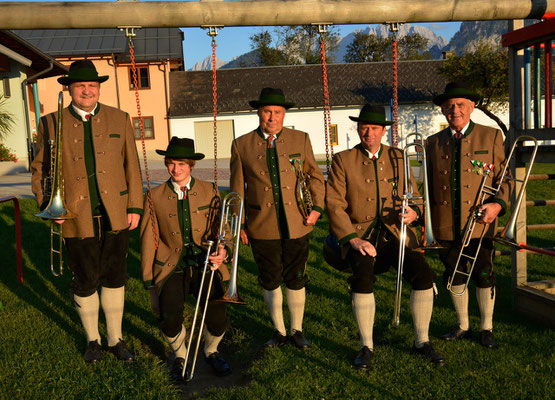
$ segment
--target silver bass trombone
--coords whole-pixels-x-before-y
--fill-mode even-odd
[[[407,143],[403,149],[403,157],[404,183],[402,199],[402,213],[405,213],[408,207],[421,205],[424,209],[425,227],[424,235],[422,244],[419,248],[420,250],[429,249],[435,249],[440,248],[433,234],[431,220],[431,215],[428,190],[426,158],[426,152],[422,140],[422,135],[416,133],[407,135],[406,139]],[[402,279],[404,258],[406,247],[406,240],[407,226],[402,218],[400,233],[398,259],[396,288],[394,306],[393,327],[398,327],[400,322],[400,312],[402,292]],[[411,160],[415,159],[422,163],[422,183],[423,181],[422,195],[418,195],[414,193],[412,185],[412,177]],[[420,143],[416,142],[408,143],[408,138],[414,135],[416,140],[420,140]],[[417,150],[411,152],[412,147]]]
[[[466,291],[471,278],[475,263],[480,250],[483,238],[486,232],[487,224],[484,224],[480,235],[477,239],[479,240],[474,254],[465,254],[465,251],[468,247],[472,238],[476,223],[484,216],[480,210],[485,202],[487,196],[496,196],[505,180],[509,180],[523,182],[515,207],[517,213],[513,212],[514,216],[514,221],[508,223],[506,229],[496,240],[504,243],[509,244],[511,239],[505,241],[507,228],[514,230],[517,215],[531,169],[533,165],[537,148],[537,141],[532,136],[519,136],[514,142],[508,155],[498,183],[496,187],[487,185],[486,182],[491,172],[493,171],[494,165],[480,162],[473,160],[472,162],[475,167],[481,167],[477,170],[483,175],[481,182],[474,204],[470,209],[470,214],[463,232],[461,248],[452,274],[447,283],[447,289],[455,295],[463,295]],[[534,142],[535,146],[532,157],[526,170],[525,179],[521,180],[508,176],[507,172],[517,144],[526,140],[530,140]],[[463,285],[463,289],[459,292],[453,291],[453,283],[457,274],[465,276],[466,278]],[[470,261],[470,266],[467,271],[464,271],[461,264],[468,264]]]
[[[52,274],[57,277],[63,274],[63,235],[63,229],[62,224],[57,224],[54,220],[62,220],[74,218],[66,205],[64,198],[64,184],[62,172],[62,160],[63,154],[62,150],[63,136],[63,92],[59,91],[58,104],[57,121],[54,147],[50,140],[50,176],[45,179],[45,192],[48,192],[47,186],[50,186],[50,195],[48,204],[44,210],[35,215],[42,218],[51,220],[50,233],[50,266]],[[58,271],[55,271],[54,264],[54,254],[57,254],[59,259],[58,266]],[[54,235],[59,237],[57,250],[55,246]]]
[[[221,299],[215,300],[222,302],[230,302],[238,304],[247,304],[240,299],[237,293],[237,275],[241,220],[243,211],[243,199],[237,192],[231,192],[224,197],[221,205],[220,220],[218,235],[215,243],[211,240],[206,240],[207,251],[204,263],[192,324],[190,329],[189,340],[182,372],[182,378],[187,382],[193,379],[195,367],[202,336],[208,304],[210,300],[210,296],[215,270],[211,270],[208,284],[205,289],[204,281],[210,266],[209,258],[213,248],[217,251],[221,245],[234,247],[230,253],[233,253],[232,270],[229,286],[225,295]],[[195,334],[197,339],[196,340],[194,353],[191,357],[191,351]],[[204,305],[201,306],[201,298],[205,296]],[[203,310],[199,321],[199,314],[202,306]],[[188,368],[188,362],[191,358],[191,366]],[[234,211],[238,209],[238,214]]]

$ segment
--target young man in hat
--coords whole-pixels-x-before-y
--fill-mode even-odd
[[[425,357],[435,365],[444,365],[445,359],[435,352],[429,340],[428,331],[433,305],[433,283],[434,275],[421,252],[409,250],[417,246],[416,234],[408,225],[417,220],[417,212],[410,207],[402,214],[402,194],[404,183],[403,155],[401,150],[393,148],[381,143],[387,127],[393,123],[386,120],[384,106],[366,105],[361,109],[359,117],[349,117],[357,123],[357,129],[361,142],[352,149],[343,151],[335,155],[327,185],[326,202],[331,231],[337,237],[345,263],[353,271],[349,281],[353,311],[360,335],[361,347],[354,361],[354,367],[364,370],[370,369],[373,355],[373,329],[375,312],[374,285],[377,274],[385,272],[398,264],[401,217],[407,225],[407,235],[403,276],[411,285],[410,308],[414,323],[415,337],[412,351]],[[412,187],[416,194],[416,184]]]
[[[444,283],[447,284],[453,273],[461,247],[462,233],[476,199],[482,178],[473,167],[473,160],[493,165],[493,170],[486,184],[497,188],[505,160],[504,136],[500,130],[477,124],[471,121],[470,117],[480,96],[467,88],[464,83],[447,83],[444,93],[434,97],[433,102],[439,106],[448,123],[449,127],[428,138],[426,144],[428,178],[434,236],[445,248],[439,251],[440,258],[445,267]],[[497,227],[497,216],[505,213],[508,204],[509,190],[508,184],[503,184],[496,196],[488,196],[480,209],[482,215],[473,233],[467,253],[473,257],[479,245],[479,238],[483,227],[486,231],[479,250],[471,278],[476,284],[476,295],[481,316],[479,341],[485,348],[493,348],[497,346],[492,333],[492,324],[495,296],[495,277],[493,269],[494,248],[492,239]],[[457,273],[453,279],[451,296],[458,318],[458,325],[442,338],[448,340],[470,339],[472,335],[468,314],[468,292],[463,289],[467,277]],[[468,258],[462,257],[459,270],[465,271]]]
[[[219,193],[215,185],[192,177],[191,173],[196,161],[205,158],[203,153],[195,153],[193,140],[173,137],[170,142],[166,151],[156,149],[157,153],[165,156],[164,161],[170,176],[169,180],[151,191],[153,215],[149,213],[149,198],[145,198],[144,206],[146,211],[141,222],[141,251],[143,280],[150,293],[153,311],[159,316],[160,327],[175,356],[171,375],[175,380],[180,380],[187,350],[185,340],[187,335],[183,323],[184,302],[189,293],[198,295],[206,253],[202,242],[207,239],[215,240],[219,226],[217,219],[209,218],[219,209]],[[228,324],[225,304],[209,300],[203,334],[205,358],[218,376],[231,374],[231,368],[218,351],[218,346],[224,335]],[[221,280],[229,278],[229,274],[223,262],[227,252],[222,245],[209,256],[212,270],[222,271],[215,273],[209,299],[218,299],[224,296]],[[208,288],[209,276],[206,276],[203,291],[205,297]],[[155,240],[159,243],[156,249]]]
[[[63,177],[65,188],[65,201],[74,218],[55,222],[62,224],[68,264],[73,276],[71,287],[72,298],[85,330],[88,344],[84,356],[86,362],[93,363],[101,359],[101,340],[98,328],[98,316],[101,304],[106,320],[108,350],[121,360],[130,361],[134,358],[123,341],[122,324],[125,284],[128,278],[126,260],[129,244],[129,231],[137,227],[142,213],[143,191],[133,129],[129,115],[121,110],[99,103],[100,84],[107,80],[109,76],[99,76],[93,63],[87,59],[72,62],[68,75],[58,79],[59,83],[68,87],[72,102],[63,112],[62,153]],[[49,193],[44,193],[43,179],[50,174],[50,152],[48,140],[54,140],[56,133],[56,112],[41,118],[38,137],[38,152],[32,163],[32,188],[41,209],[47,205]],[[100,298],[97,290],[100,285]]]
[[[263,88],[258,99],[248,102],[257,111],[260,127],[232,141],[231,155],[231,189],[247,199],[245,229],[241,231],[242,244],[251,244],[253,255],[259,269],[259,282],[263,289],[264,299],[275,329],[273,336],[265,343],[266,347],[279,346],[288,342],[282,309],[283,297],[281,285],[285,283],[287,300],[291,319],[290,342],[301,350],[312,347],[303,334],[302,327],[305,303],[305,286],[308,279],[306,269],[309,247],[309,236],[313,226],[323,211],[325,190],[323,175],[315,161],[308,133],[282,127],[286,111],[295,104],[287,101],[281,89]],[[298,182],[291,162],[300,163],[305,174],[313,202],[312,210],[305,219],[302,214],[297,203],[295,192]]]

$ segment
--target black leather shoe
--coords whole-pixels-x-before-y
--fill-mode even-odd
[[[497,349],[497,344],[493,336],[493,335],[492,331],[488,330],[483,330],[480,332],[480,336],[479,341],[481,345],[487,348],[493,349]]]
[[[268,347],[283,346],[287,341],[287,337],[279,332],[275,330],[272,336],[268,341],[264,343],[263,347]]]
[[[101,360],[101,347],[97,340],[93,341],[90,341],[87,346],[87,348],[83,356],[85,362],[90,363],[96,363],[96,362]]]
[[[304,350],[309,349],[312,347],[310,343],[304,336],[301,331],[295,331],[293,335],[289,338],[290,343],[292,344],[299,349]]]
[[[124,341],[120,339],[120,341],[114,346],[108,346],[108,351],[112,353],[119,360],[123,361],[130,362],[134,361],[134,357],[129,350],[126,345]]]
[[[219,377],[228,375],[232,373],[232,371],[227,361],[223,358],[219,352],[211,353],[208,357],[205,357],[206,362],[211,366],[216,376],[220,376]]]
[[[174,361],[172,368],[170,372],[170,375],[173,380],[177,382],[182,382],[183,378],[182,377],[182,373],[183,367],[185,360],[182,358],[176,358]]]
[[[420,355],[426,358],[430,361],[436,366],[441,366],[445,365],[445,360],[442,356],[435,352],[430,342],[425,342],[422,347],[418,348],[413,344],[412,352]]]
[[[452,331],[446,334],[441,336],[441,340],[442,339],[450,341],[464,339],[471,339],[472,337],[472,332],[470,328],[467,330],[462,330],[459,326],[455,326]]]
[[[361,370],[369,370],[371,366],[370,362],[373,357],[373,351],[368,348],[367,346],[363,346],[358,353],[353,363],[354,367]]]

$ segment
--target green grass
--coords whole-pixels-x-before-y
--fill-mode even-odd
[[[553,397],[555,359],[553,349],[555,332],[514,312],[511,290],[510,256],[497,258],[498,291],[494,323],[496,338],[501,346],[495,351],[484,350],[476,341],[449,343],[436,339],[457,322],[447,291],[441,288],[435,303],[430,332],[436,350],[446,358],[448,364],[440,370],[410,353],[413,337],[408,302],[410,288],[404,285],[400,328],[395,330],[390,329],[395,283],[395,271],[379,276],[376,286],[375,356],[373,369],[367,373],[350,367],[359,345],[357,329],[353,318],[345,275],[327,266],[321,254],[321,244],[327,233],[326,219],[318,223],[313,235],[308,270],[311,279],[308,289],[304,331],[315,347],[305,353],[288,346],[277,349],[262,350],[260,345],[272,335],[272,327],[256,280],[257,270],[249,248],[241,248],[239,291],[248,306],[230,306],[231,327],[220,347],[237,374],[244,374],[241,386],[209,389],[200,396],[209,399],[286,399],[435,398],[466,399],[470,398],[541,399]],[[125,339],[138,357],[135,363],[126,365],[107,355],[98,366],[88,366],[80,359],[86,345],[81,325],[70,301],[68,287],[71,273],[67,272],[60,278],[52,277],[49,270],[47,223],[34,217],[36,207],[33,200],[22,200],[24,259],[24,285],[16,283],[16,269],[13,212],[11,204],[0,204],[0,240],[4,243],[0,281],[0,399],[178,399],[190,396],[192,391],[174,385],[168,377],[165,359],[167,351],[149,307],[149,300],[140,280],[138,232],[132,234],[124,325]],[[528,278],[553,277],[555,260],[543,255],[529,255]],[[554,220],[555,211],[550,207],[529,208],[528,223],[540,223]],[[529,197],[555,198],[552,182],[531,182]],[[554,231],[533,231],[528,242],[538,245],[553,244]],[[479,330],[479,315],[474,295],[470,299],[471,324],[474,330]],[[431,253],[430,262],[438,277],[436,281],[439,287],[442,268],[435,255]],[[101,334],[105,338],[105,327],[101,322]]]

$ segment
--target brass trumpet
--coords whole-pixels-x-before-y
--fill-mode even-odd
[[[419,133],[414,133],[406,136],[407,143],[403,149],[404,189],[402,197],[402,213],[405,213],[408,207],[412,205],[417,206],[422,204],[425,214],[425,230],[422,245],[418,249],[435,249],[440,247],[434,237],[432,229],[427,177],[426,156],[426,152],[422,142],[422,137]],[[394,306],[393,327],[398,327],[400,323],[400,313],[402,290],[402,279],[404,258],[406,247],[406,240],[407,226],[402,218],[400,232],[396,288]],[[414,193],[412,186],[412,171],[410,161],[416,157],[418,161],[422,162],[423,188],[423,194],[419,196]],[[408,143],[408,137],[414,136],[421,141],[419,142]],[[410,152],[411,148],[420,149],[421,151]]]
[[[51,220],[50,234],[50,266],[52,274],[57,277],[63,274],[63,231],[62,224],[57,224],[54,220],[62,220],[74,218],[65,203],[64,196],[64,184],[62,172],[63,115],[63,92],[60,90],[58,100],[57,124],[56,128],[54,148],[50,147],[51,161],[50,175],[47,179],[51,182],[51,189],[48,204],[44,210],[35,216]],[[58,267],[58,271],[55,271],[54,264],[54,254],[57,254],[59,259]],[[55,248],[54,236],[59,236],[58,249]]]
[[[221,245],[233,246],[233,249],[229,252],[233,254],[231,278],[226,294],[220,299],[215,301],[239,304],[247,304],[237,295],[237,273],[241,222],[243,210],[243,199],[237,192],[231,192],[224,197],[221,207],[220,220],[218,235],[215,243],[211,240],[206,240],[207,251],[202,271],[202,275],[189,337],[188,345],[182,372],[182,376],[185,381],[192,381],[199,349],[208,305],[215,271],[210,272],[209,282],[205,290],[204,281],[209,268],[209,259],[213,247],[217,251]],[[194,353],[192,356],[190,368],[187,368],[196,331],[196,341]],[[201,299],[204,295],[205,297],[201,319],[197,327],[197,321],[201,306]],[[238,214],[233,211],[237,208],[239,209]]]
[[[469,246],[476,223],[482,216],[480,209],[484,203],[486,196],[496,196],[505,180],[519,181],[523,182],[517,201],[515,205],[516,212],[513,211],[514,216],[508,224],[505,230],[496,240],[509,245],[511,239],[505,240],[507,234],[514,233],[514,228],[518,212],[531,169],[533,165],[537,148],[537,142],[534,137],[526,136],[519,136],[514,142],[507,158],[501,175],[497,187],[486,185],[486,181],[494,167],[493,165],[485,164],[483,171],[483,177],[476,198],[474,205],[470,208],[470,214],[464,229],[462,244],[454,270],[447,284],[447,289],[455,295],[462,295],[466,292],[478,254],[480,250],[482,241],[486,231],[487,225],[483,226],[482,231],[479,237],[479,241],[474,255],[464,254],[465,249]],[[507,175],[507,169],[508,169],[515,150],[518,143],[529,139],[535,143],[535,148],[531,159],[526,171],[524,180],[518,180]],[[462,291],[456,293],[452,288],[454,279],[457,274],[466,276]],[[470,262],[470,266],[467,272],[461,270],[460,266],[462,258]]]

